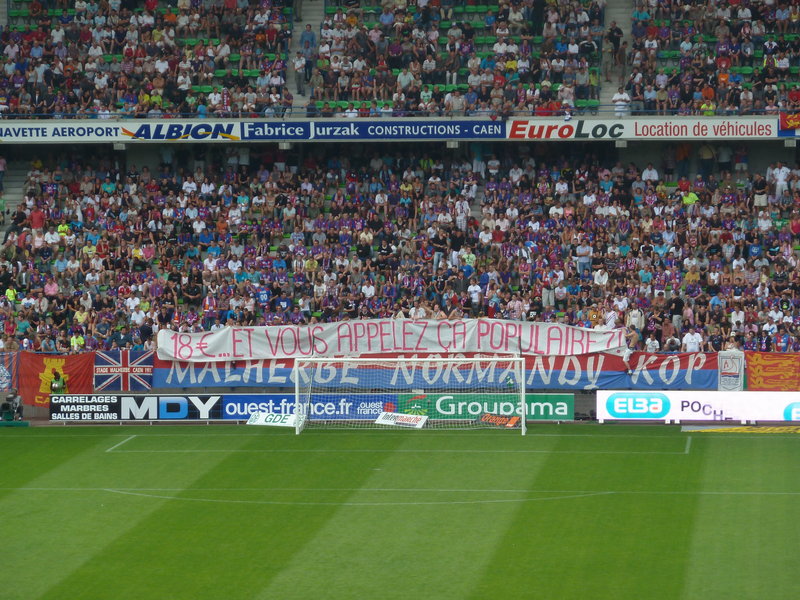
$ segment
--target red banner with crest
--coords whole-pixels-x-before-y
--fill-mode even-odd
[[[93,390],[94,352],[72,355],[40,354],[29,352],[21,352],[19,364],[19,392],[23,399],[23,403],[27,405],[47,406],[52,388],[52,384],[56,371],[65,380],[64,393],[76,394],[91,393]]]

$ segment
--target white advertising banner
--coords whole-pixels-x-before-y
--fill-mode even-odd
[[[690,421],[706,421],[711,422],[800,421],[800,392],[694,391],[650,391],[612,390],[597,392],[596,412],[598,421],[603,422],[607,420],[683,422]]]
[[[281,414],[270,412],[257,411],[251,414],[246,423],[247,425],[270,426],[274,426],[296,428],[297,416],[294,414]]]
[[[209,119],[136,119],[120,117],[89,119],[12,120],[0,122],[0,144],[23,144],[124,143],[186,143],[289,142],[324,141],[345,142],[409,140],[417,141],[448,140],[543,140],[547,141],[616,140],[656,141],[663,140],[763,140],[795,135],[795,130],[780,130],[778,116],[678,117],[640,116],[619,118],[610,115],[566,120],[562,117],[522,117],[501,121],[483,117],[443,119],[418,118],[372,119]]]
[[[668,140],[744,140],[773,139],[778,137],[779,123],[777,116],[737,117],[642,117],[619,118],[576,118],[566,121],[562,118],[512,118],[507,121],[507,140],[547,140],[551,141],[600,140],[636,140],[645,141]]]
[[[375,421],[376,424],[382,425],[421,429],[426,423],[429,417],[425,415],[414,415],[390,412],[381,412]]]
[[[445,320],[375,319],[297,326],[227,327],[216,332],[184,333],[161,329],[158,333],[158,357],[164,360],[193,362],[230,361],[336,356],[352,356],[386,353],[459,353],[466,352],[504,354],[555,355],[565,356],[615,351],[624,346],[624,329],[606,330],[587,329],[559,324],[480,319],[466,320]]]
[[[745,353],[737,350],[730,351],[722,351],[718,353],[718,390],[723,391],[742,391],[744,388],[745,370]]]
[[[121,117],[107,119],[25,120],[4,121],[0,126],[0,143],[87,143],[108,142],[117,143],[166,142],[175,143],[312,141],[316,140],[341,142],[411,140],[465,140],[502,139],[506,137],[506,123],[486,118],[424,119],[350,119],[288,120],[266,119],[136,119]]]

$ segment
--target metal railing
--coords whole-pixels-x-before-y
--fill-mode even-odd
[[[519,110],[501,111],[490,109],[482,109],[455,111],[442,109],[431,111],[417,111],[394,107],[382,110],[383,101],[378,101],[377,110],[368,110],[354,115],[348,111],[358,111],[362,102],[354,102],[352,107],[343,107],[341,101],[331,101],[326,105],[312,107],[304,106],[282,107],[274,111],[209,113],[202,116],[195,112],[182,112],[160,111],[156,113],[133,114],[120,111],[99,112],[87,111],[75,113],[58,112],[46,113],[13,112],[7,111],[0,113],[0,120],[106,120],[119,121],[153,119],[173,119],[177,118],[207,120],[242,119],[272,119],[276,120],[291,119],[350,118],[464,118],[504,120],[511,118],[561,118],[568,120],[573,117],[592,116],[608,118],[665,117],[669,118],[696,117],[715,117],[778,116],[778,112],[761,109],[743,111],[723,110],[709,115],[709,111],[695,110],[690,112],[649,110],[621,111],[612,105],[595,104],[570,107],[544,113],[530,110]]]

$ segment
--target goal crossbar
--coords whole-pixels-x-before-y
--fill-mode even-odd
[[[480,357],[370,358],[348,357],[311,357],[296,360],[294,381],[296,425],[296,434],[308,427],[386,428],[375,421],[381,413],[393,413],[418,415],[426,428],[445,429],[457,428],[468,429],[491,427],[518,428],[525,436],[527,409],[524,370],[524,359],[517,355],[494,355]]]

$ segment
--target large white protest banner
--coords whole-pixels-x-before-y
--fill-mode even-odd
[[[444,354],[468,352],[504,354],[567,356],[619,350],[625,344],[624,329],[602,330],[581,328],[561,324],[482,319],[464,320],[444,320],[376,319],[296,326],[227,327],[215,332],[183,333],[165,329],[158,332],[158,358],[165,360],[196,362],[297,358],[316,356],[354,356],[384,353],[423,353]]]

